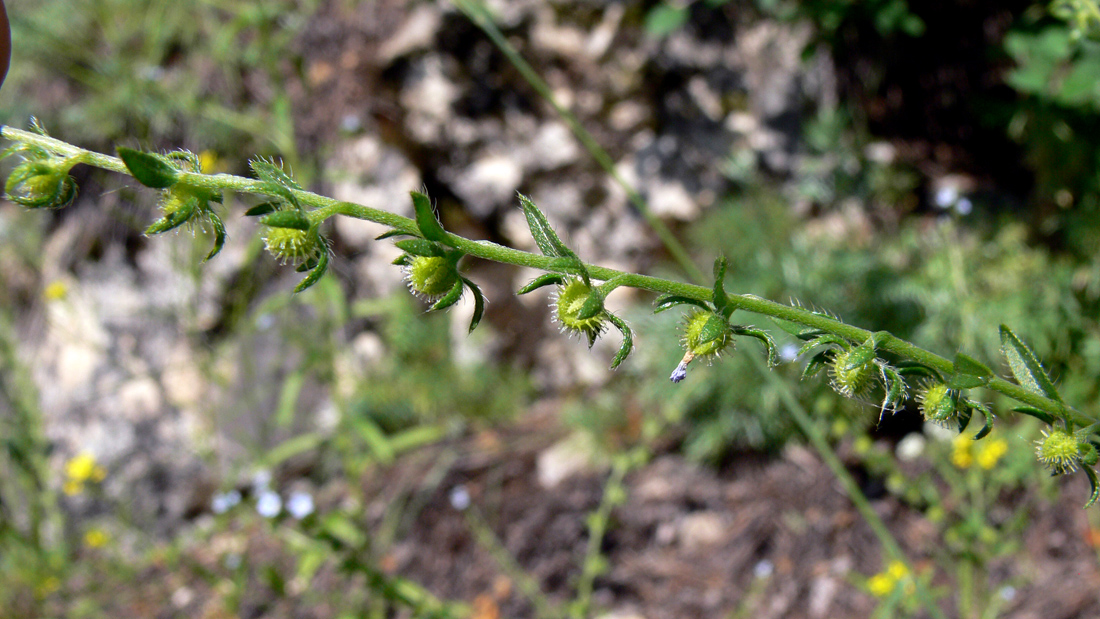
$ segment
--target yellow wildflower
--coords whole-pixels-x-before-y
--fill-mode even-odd
[[[211,174],[220,168],[219,158],[215,152],[211,150],[204,150],[199,155],[199,160],[202,173]]]
[[[968,436],[959,434],[953,441],[953,449],[951,457],[952,463],[959,468],[968,468],[973,464],[974,460],[972,446],[973,440]]]
[[[85,532],[84,537],[84,544],[90,548],[102,548],[109,540],[109,536],[102,529],[96,528],[92,528]]]
[[[69,495],[75,495],[83,492],[84,484],[90,482],[97,483],[103,480],[106,475],[105,469],[97,463],[93,455],[87,452],[83,452],[68,461],[65,465],[65,474],[67,478],[63,484],[63,491]]]
[[[896,579],[891,576],[888,572],[882,572],[873,576],[868,580],[867,585],[870,592],[877,597],[887,597],[893,590],[897,583]]]
[[[1006,454],[1009,446],[1005,440],[999,438],[982,442],[978,447],[976,458],[978,465],[985,470],[989,470],[993,468],[1002,456]]]
[[[68,288],[64,281],[56,280],[47,285],[43,292],[44,298],[48,301],[55,301],[63,299],[67,296]]]

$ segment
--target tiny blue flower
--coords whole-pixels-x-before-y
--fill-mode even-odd
[[[242,498],[241,493],[235,489],[214,495],[211,501],[211,509],[216,514],[222,514],[228,511],[233,507],[240,503]]]
[[[256,507],[258,513],[265,518],[273,518],[281,512],[282,508],[282,501],[279,495],[274,491],[269,489],[264,491],[258,496]]]
[[[452,507],[457,510],[462,511],[468,508],[471,502],[471,498],[468,491],[464,485],[458,485],[453,488],[449,495],[450,502]]]
[[[314,512],[315,507],[313,497],[307,492],[301,491],[297,491],[290,494],[287,501],[286,506],[287,511],[293,518],[301,520]]]

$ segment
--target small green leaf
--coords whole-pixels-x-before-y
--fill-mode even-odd
[[[781,329],[791,335],[803,340],[808,340],[824,334],[822,330],[804,325],[795,322],[773,317],[769,319]]]
[[[278,209],[279,203],[275,202],[266,202],[254,206],[246,211],[244,215],[247,217],[251,217],[265,215],[274,212]]]
[[[759,340],[764,345],[767,355],[767,363],[770,368],[778,365],[778,350],[773,338],[767,331],[751,326],[736,325],[731,327],[731,330],[735,335],[753,337]]]
[[[723,316],[728,320],[732,313],[732,309],[727,312],[729,303],[724,288],[724,280],[728,265],[726,258],[720,255],[716,258],[713,269],[714,278],[712,302],[717,312]]]
[[[817,347],[824,346],[833,345],[846,350],[849,345],[847,341],[835,335],[828,334],[820,336],[815,339],[805,343],[796,354],[796,357],[800,357]]]
[[[226,229],[224,223],[216,213],[208,212],[207,215],[214,230],[215,236],[214,246],[209,254],[204,258],[204,262],[208,261],[217,255],[223,248],[227,235]]]
[[[519,194],[519,200],[522,207],[534,240],[544,255],[555,257],[570,257],[578,260],[576,254],[565,245],[553,229],[545,216],[532,200],[523,194]]]
[[[938,382],[943,382],[942,377],[936,369],[921,363],[913,361],[902,361],[896,364],[898,373],[903,376],[921,376],[930,378]]]
[[[724,336],[731,330],[730,326],[725,318],[715,313],[708,313],[706,321],[699,333],[699,344],[705,344],[714,341]]]
[[[399,230],[394,229],[386,232],[380,235],[375,238],[376,241],[383,240],[394,237],[399,236],[414,236],[409,233]]]
[[[993,376],[993,371],[982,363],[971,357],[960,352],[956,354],[953,363],[953,373],[947,380],[945,384],[952,389],[969,389],[986,385]]]
[[[956,399],[956,409],[958,412],[957,423],[958,421],[958,430],[961,435],[964,432],[971,419],[973,410],[971,407],[959,406],[958,403],[957,392],[952,392]]]
[[[117,153],[135,179],[145,186],[158,189],[164,189],[172,186],[177,183],[181,172],[169,163],[157,155],[123,147],[117,147]]]
[[[963,402],[964,406],[978,411],[982,413],[984,417],[984,427],[974,436],[974,440],[979,440],[985,437],[992,431],[994,423],[994,416],[990,408],[983,404],[967,400]]]
[[[146,229],[145,234],[148,235],[162,233],[175,228],[189,221],[199,207],[199,198],[192,196],[187,200],[178,208],[155,222]]]
[[[478,325],[483,317],[485,305],[485,298],[480,288],[472,281],[460,276],[461,281],[471,290],[475,305],[468,333],[472,333]]]
[[[1048,412],[1029,406],[1021,406],[1013,409],[1012,410],[1035,418],[1049,425],[1055,424],[1056,417]]]
[[[425,239],[432,241],[444,242],[446,238],[446,233],[436,216],[429,197],[422,193],[414,191],[411,194],[415,211],[415,216],[418,228]]]
[[[1097,502],[1098,498],[1100,498],[1100,480],[1098,480],[1095,470],[1089,466],[1083,467],[1089,480],[1091,489],[1089,498],[1084,506],[1087,509]]]
[[[613,314],[608,313],[608,319],[621,333],[623,338],[623,342],[610,367],[613,371],[631,354],[633,347],[633,335],[631,330],[624,320]]]
[[[330,259],[328,249],[322,251],[318,263],[300,283],[295,287],[294,292],[299,293],[309,288],[322,278],[327,270]]]
[[[292,457],[306,452],[316,448],[323,444],[326,436],[318,432],[297,435],[281,443],[268,451],[263,458],[264,464],[268,467],[275,467]]]
[[[287,210],[274,212],[263,217],[259,222],[266,226],[278,228],[287,228],[307,231],[311,225],[307,216],[298,210]]]
[[[593,288],[579,310],[576,317],[577,320],[585,320],[595,317],[604,311],[604,294],[597,288]]]
[[[650,9],[646,16],[645,23],[645,30],[650,37],[662,38],[683,26],[689,18],[689,8],[685,6],[677,6],[664,2]]]
[[[852,349],[848,357],[848,362],[843,369],[850,370],[866,365],[875,359],[876,355],[874,336],[871,336],[861,345]]]
[[[428,310],[431,311],[441,310],[449,307],[458,302],[462,295],[464,289],[462,280],[460,278],[446,295],[435,302]]]
[[[530,282],[518,291],[517,294],[521,295],[529,293],[539,288],[550,285],[560,285],[564,283],[564,277],[556,273],[546,273],[537,277]]]
[[[828,365],[828,357],[829,351],[820,351],[812,357],[802,372],[801,379],[804,380],[817,374]]]
[[[418,256],[429,257],[442,257],[446,255],[445,250],[433,242],[422,239],[406,239],[394,242],[396,247],[409,254]]]
[[[278,185],[288,189],[302,191],[303,189],[281,166],[273,161],[260,158],[251,160],[249,164],[251,168],[258,178],[264,181]]]
[[[693,298],[670,294],[666,294],[657,298],[654,302],[655,305],[654,314],[659,313],[681,304],[687,304],[695,306],[708,311],[712,311],[710,307],[704,302]]]
[[[1000,330],[1002,345],[1002,352],[1007,359],[1011,370],[1019,384],[1025,388],[1059,403],[1063,403],[1053,383],[1031,349],[1025,344],[1005,325],[1001,325]]]

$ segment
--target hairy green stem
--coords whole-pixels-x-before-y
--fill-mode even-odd
[[[747,294],[727,295],[729,305],[737,309],[818,329],[857,344],[874,336],[876,351],[888,352],[933,368],[944,375],[952,375],[954,368],[951,361],[884,331],[874,332],[847,324],[829,316]],[[337,215],[372,221],[414,236],[420,235],[416,222],[412,219],[382,210],[334,199],[306,191],[294,190],[295,196],[304,207],[311,207],[309,217],[315,224]],[[487,241],[473,240],[446,232],[444,243],[471,256],[497,262],[568,274],[553,257],[518,250]],[[664,294],[676,295],[706,302],[712,301],[712,288],[586,264],[590,277],[604,281],[615,279],[618,285]],[[0,135],[6,139],[36,146],[85,164],[125,174],[130,173],[120,159],[86,150],[40,134],[3,126]],[[994,377],[984,386],[1027,405],[1048,412],[1082,427],[1097,424],[1099,420],[999,377]],[[227,174],[204,174],[181,172],[179,182],[205,189],[281,197],[261,181]]]

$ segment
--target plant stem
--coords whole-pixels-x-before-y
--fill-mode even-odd
[[[877,350],[889,352],[932,368],[945,375],[953,374],[953,363],[947,359],[884,331],[874,332],[847,324],[829,316],[802,308],[782,304],[749,294],[727,295],[729,304],[737,309],[799,324],[841,337],[853,343],[861,343],[874,336]],[[315,224],[337,215],[372,221],[413,236],[420,236],[415,220],[386,211],[327,197],[306,191],[294,190],[295,196],[304,207],[313,207],[308,216]],[[555,262],[556,258],[518,250],[487,241],[478,241],[448,233],[442,242],[471,256],[497,262],[568,274]],[[590,277],[604,281],[615,279],[623,286],[664,294],[676,295],[707,302],[712,301],[712,288],[586,264]],[[125,174],[130,174],[120,159],[80,148],[50,137],[2,125],[0,135],[6,139],[36,146],[85,164]],[[995,376],[985,387],[1032,407],[1048,412],[1082,427],[1098,423],[1097,419]],[[205,189],[281,197],[261,181],[227,174],[206,174],[179,172],[179,182]]]

